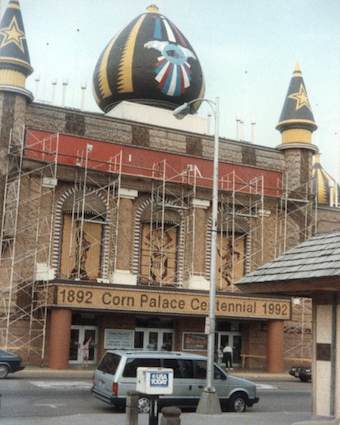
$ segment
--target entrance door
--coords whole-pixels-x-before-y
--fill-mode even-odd
[[[133,348],[155,351],[163,350],[172,351],[174,348],[174,331],[171,329],[140,328],[139,328],[135,329],[135,347]]]
[[[241,358],[242,338],[240,332],[218,332],[216,336],[217,336],[217,345],[219,357],[217,362],[222,363],[222,352],[223,348],[227,345],[231,346],[233,349],[233,365],[238,366],[241,364]]]
[[[97,333],[97,327],[91,326],[71,326],[71,338],[70,345],[69,364],[95,364],[96,360]],[[83,349],[84,344],[89,341],[87,350]],[[87,351],[88,353],[88,359],[86,360]]]

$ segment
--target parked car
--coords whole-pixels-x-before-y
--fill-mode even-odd
[[[294,366],[290,368],[289,373],[290,375],[300,379],[303,382],[311,382],[312,378],[312,376],[311,367],[305,366]]]
[[[25,367],[22,361],[21,357],[14,353],[13,353],[3,350],[0,349],[0,379],[6,378],[9,373],[13,373],[21,370]]]
[[[160,396],[159,406],[175,405],[181,407],[196,407],[206,383],[207,358],[196,354],[159,351],[110,351],[104,354],[95,372],[92,392],[95,397],[117,408],[125,408],[127,391],[136,390],[136,376],[138,367],[161,367],[173,369],[174,376],[173,395]],[[214,364],[214,385],[216,389],[223,409],[227,409],[237,412],[244,412],[247,408],[260,401],[256,394],[256,384],[248,380],[226,374],[219,366]],[[146,413],[150,410],[150,401],[147,395],[139,397],[139,411]]]

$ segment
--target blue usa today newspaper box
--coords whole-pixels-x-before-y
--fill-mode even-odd
[[[137,370],[137,376],[136,391],[146,394],[153,395],[168,395],[173,393],[173,369],[165,368],[150,368],[139,367]]]

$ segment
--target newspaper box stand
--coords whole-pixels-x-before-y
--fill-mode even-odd
[[[150,400],[149,425],[158,425],[158,399],[160,395],[168,395],[173,393],[173,369],[163,368],[150,368],[138,367],[137,370],[137,378],[136,391],[148,395]]]

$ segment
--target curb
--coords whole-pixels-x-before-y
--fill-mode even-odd
[[[26,368],[23,370],[18,372],[14,375],[10,375],[10,376],[19,378],[24,379],[49,378],[70,379],[68,378],[87,379],[92,379],[93,375],[95,371],[94,369],[85,370],[81,369],[70,369],[60,370],[45,368]]]
[[[92,379],[95,369],[65,369],[61,370],[35,367],[28,367],[23,370],[9,376],[24,379],[50,378],[67,379],[73,378],[80,379]],[[229,373],[232,375],[238,377],[249,379],[282,381],[295,381],[296,379],[287,373],[280,373],[276,374],[257,371],[252,371],[246,370],[244,371],[236,370]]]

